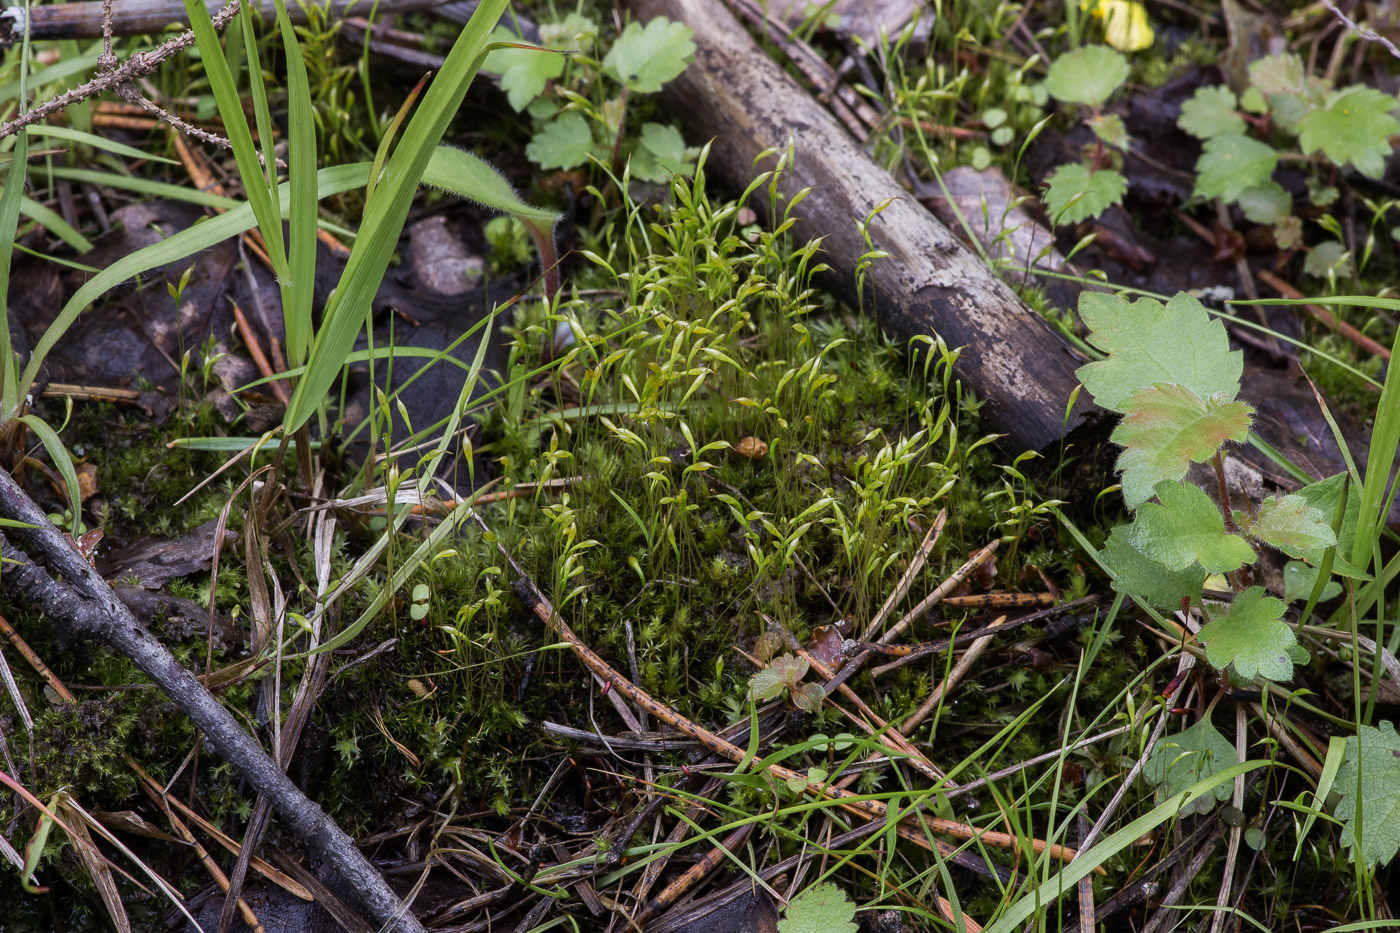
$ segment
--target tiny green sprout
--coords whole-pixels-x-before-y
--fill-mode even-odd
[[[178,284],[173,284],[168,281],[166,283],[167,292],[174,302],[177,308],[183,304],[183,295],[195,267],[193,264],[184,270],[179,279]]]
[[[410,617],[415,621],[421,621],[427,616],[430,607],[429,602],[431,590],[427,583],[419,583],[412,589],[412,598],[413,602],[410,608]]]
[[[787,779],[785,785],[795,794],[803,794],[809,786],[824,784],[830,776],[828,772],[818,767],[810,767],[805,776],[794,776]]]
[[[1095,142],[1084,163],[1067,163],[1058,167],[1046,180],[1045,204],[1056,224],[1072,224],[1098,216],[1110,207],[1121,202],[1127,190],[1127,180],[1114,167],[1108,148],[1126,151],[1130,141],[1121,117],[1102,114],[1102,106],[1126,81],[1128,74],[1127,60],[1122,54],[1106,46],[1085,46],[1059,57],[1052,65],[1043,87],[1061,103],[1082,105],[1090,111],[1086,122],[1095,134]]]
[[[809,671],[809,664],[805,659],[784,654],[773,659],[768,667],[756,673],[751,680],[751,693],[755,701],[764,701],[774,699],[788,692],[795,706],[807,712],[818,710],[825,695],[822,685],[814,683],[802,684],[802,679]]]

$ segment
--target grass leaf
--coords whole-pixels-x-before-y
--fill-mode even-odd
[[[307,372],[297,386],[284,416],[284,425],[289,435],[305,424],[332,386],[367,319],[371,303],[392,256],[417,187],[433,153],[480,66],[485,40],[506,7],[506,0],[485,0],[477,9],[461,33],[390,158],[371,202],[367,205],[361,229],[339,283],[328,304],[308,360]]]

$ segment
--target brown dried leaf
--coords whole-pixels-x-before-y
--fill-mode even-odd
[[[768,443],[754,436],[746,436],[735,445],[734,449],[739,455],[751,460],[759,460],[767,455],[769,448]]]

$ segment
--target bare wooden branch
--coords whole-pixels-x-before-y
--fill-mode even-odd
[[[40,104],[0,127],[0,139],[8,136],[76,103],[107,91],[115,91],[130,82],[155,72],[166,59],[195,43],[193,31],[188,31],[149,51],[135,53],[120,64],[83,84]],[[238,0],[232,1],[213,16],[213,23],[216,29],[221,29],[237,14],[239,7]],[[12,25],[11,10],[0,15],[0,21]],[[101,22],[101,11],[95,11],[98,18],[96,25],[100,36]]]
[[[82,0],[71,3],[30,7],[30,40],[98,38],[102,36],[101,0]],[[187,25],[188,21],[183,0],[123,0],[113,11],[112,34],[119,36],[158,34],[173,24]],[[0,13],[0,49],[23,34],[24,7],[13,6]],[[444,0],[380,0],[377,9],[380,16],[423,9],[438,5]],[[330,0],[329,12],[330,18],[340,18],[351,10],[368,15],[374,4],[369,0]],[[293,24],[304,25],[308,20],[307,6],[299,3],[287,3],[288,14]],[[269,21],[275,16],[273,0],[260,0],[253,10]],[[218,4],[207,2],[212,12]]]
[[[364,908],[381,926],[413,933],[423,933],[423,927],[339,826],[293,784],[255,740],[242,729],[226,708],[153,636],[130,613],[99,574],[60,533],[5,469],[0,471],[0,515],[29,525],[0,534],[0,548],[7,558],[21,561],[6,565],[3,581],[7,590],[42,610],[76,637],[94,640],[127,656],[166,693],[205,735],[215,751],[239,770],[253,788],[266,797],[288,828],[338,873],[348,889],[357,892]],[[27,553],[42,555],[49,569],[25,558],[8,536],[24,541]]]

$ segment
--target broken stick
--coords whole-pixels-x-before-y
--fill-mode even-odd
[[[127,656],[162,689],[205,735],[212,747],[273,805],[285,825],[333,869],[381,927],[412,933],[424,933],[424,929],[357,847],[352,839],[284,774],[260,746],[239,725],[227,709],[140,624],[102,578],[51,523],[6,470],[0,469],[0,515],[28,525],[0,533],[0,548],[6,557],[23,561],[6,565],[4,577],[5,588],[69,629],[74,635],[92,639]],[[10,534],[24,542],[29,553],[43,555],[49,570],[26,558],[9,540]]]

